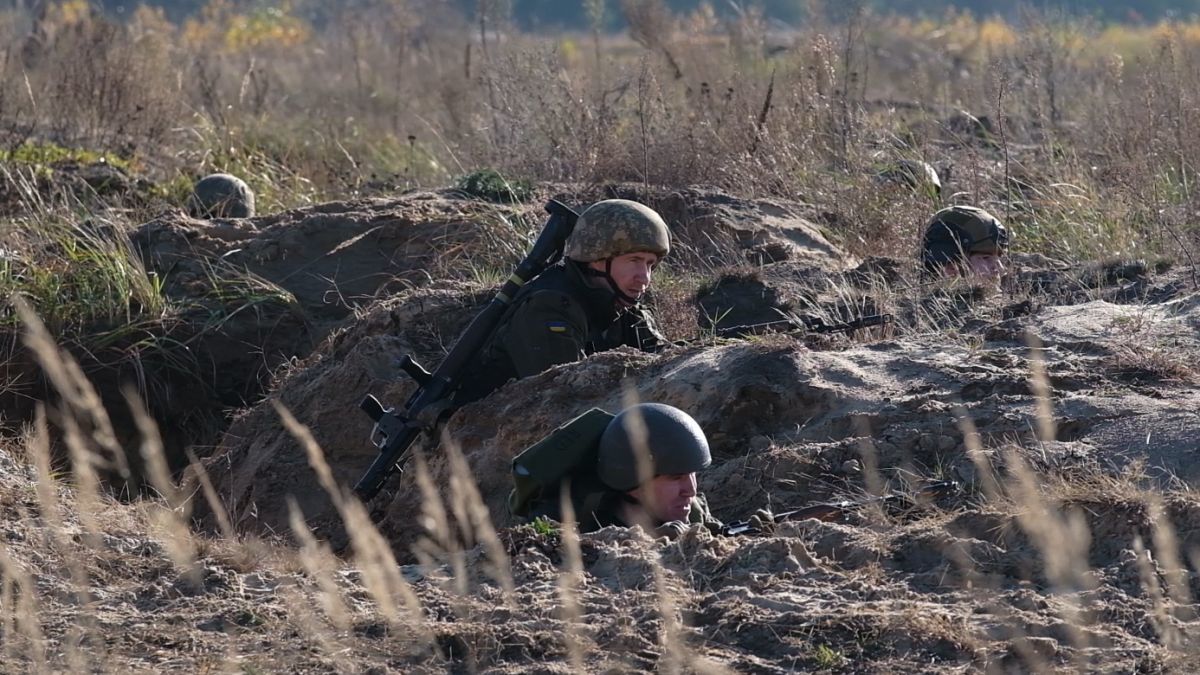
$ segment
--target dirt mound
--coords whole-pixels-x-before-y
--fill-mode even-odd
[[[697,187],[674,190],[631,184],[614,184],[598,188],[568,189],[562,194],[581,204],[612,198],[631,199],[645,203],[656,209],[670,225],[679,245],[672,254],[673,263],[703,269],[728,265],[761,264],[786,261],[828,270],[842,270],[857,264],[854,259],[829,241],[829,236],[816,223],[819,211],[811,205],[783,199],[748,199],[736,197],[714,189]]]
[[[540,203],[505,205],[471,199],[455,190],[410,193],[397,198],[336,202],[253,219],[198,221],[174,212],[142,226],[134,238],[148,261],[164,276],[169,292],[184,293],[213,274],[213,260],[269,281],[295,296],[300,305],[316,319],[339,319],[372,300],[440,278],[467,279],[511,266],[524,252],[544,221]],[[596,199],[615,197],[639,199],[659,209],[684,247],[673,265],[711,264],[732,252],[738,262],[787,259],[840,270],[848,260],[816,227],[802,217],[806,205],[765,200],[744,200],[700,188],[669,192],[641,192],[629,186],[615,186],[603,191],[579,191],[556,194],[581,209]]]
[[[227,323],[228,340],[197,345],[211,371],[235,380],[242,375],[246,381],[220,385],[218,390],[258,395],[265,374],[288,358],[305,356],[326,334],[357,309],[402,290],[429,285],[433,279],[475,280],[506,272],[524,252],[544,221],[541,202],[513,205],[497,204],[470,198],[455,190],[413,192],[396,198],[337,202],[251,219],[202,221],[173,211],[139,227],[132,237],[142,256],[163,282],[165,293],[182,303],[195,302],[214,314],[242,314]],[[746,201],[702,189],[632,195],[620,185],[600,194],[593,191],[557,195],[581,206],[593,200],[616,195],[643,199],[661,209],[683,247],[671,263],[686,272],[698,264],[709,266],[728,252],[785,246],[792,261],[840,268],[844,256],[798,216],[804,205]],[[275,316],[261,317],[258,301],[267,298],[291,308],[302,327],[262,334],[261,326],[279,323]],[[237,360],[255,351],[263,354],[261,368]]]
[[[205,544],[190,576],[170,558],[171,533],[151,537],[138,509],[108,505],[103,536],[89,539],[74,518],[49,550],[27,532],[38,509],[31,474],[0,447],[0,509],[6,554],[39,581],[14,586],[37,590],[47,639],[56,643],[77,630],[82,606],[98,618],[86,629],[112,636],[103,655],[116,670],[180,664],[179,644],[268,669],[336,669],[345,662],[398,671],[574,672],[573,657],[591,670],[726,669],[760,672],[1187,671],[1194,646],[1196,581],[1184,556],[1200,546],[1200,502],[1185,482],[1200,423],[1195,371],[1200,295],[1189,288],[1154,304],[1131,305],[1097,300],[1061,306],[1044,297],[1022,313],[1005,312],[1012,297],[980,302],[959,333],[906,331],[900,338],[818,352],[784,335],[646,354],[615,350],[514,383],[456,413],[447,432],[466,458],[499,532],[498,545],[444,551],[426,542],[417,558],[408,546],[427,533],[420,490],[411,471],[374,505],[381,529],[403,563],[337,560],[313,542],[288,550]],[[841,522],[789,521],[758,537],[717,537],[695,528],[674,541],[650,538],[639,529],[610,528],[579,538],[576,622],[563,606],[561,590],[570,559],[559,531],[510,526],[504,507],[510,457],[568,417],[592,406],[619,409],[626,386],[640,398],[678,405],[695,415],[712,439],[715,465],[700,478],[717,515],[732,521],[767,503],[777,510],[835,497],[861,495],[875,476],[891,490],[935,478],[959,479],[965,493],[894,511],[858,510]],[[338,479],[351,484],[373,456],[358,399],[368,390],[399,404],[411,389],[394,364],[404,352],[431,364],[489,294],[482,287],[448,283],[406,292],[365,312],[281,376],[275,396],[312,427]],[[284,432],[272,407],[263,403],[240,416],[207,467],[241,529],[288,533],[287,498],[294,497],[320,536],[341,547],[347,541],[298,445]],[[987,463],[1008,483],[1034,469],[1039,497],[1022,499],[1015,485],[991,498],[959,423],[960,415],[972,419]],[[1030,379],[1029,333],[1039,334],[1051,398],[1052,436],[1038,441],[1038,405]],[[383,617],[375,593],[387,573],[395,577],[384,596],[414,604],[419,619]],[[425,448],[435,489],[453,492],[445,448]],[[86,572],[88,606],[63,570],[72,564]],[[1173,284],[1170,277],[1146,279],[1152,287]],[[1174,484],[1180,488],[1152,494],[1146,488]]]
[[[315,320],[336,320],[348,316],[354,308],[405,289],[427,284],[433,278],[469,278],[473,272],[487,272],[511,264],[525,251],[529,236],[542,223],[533,206],[521,209],[463,198],[453,193],[415,192],[396,199],[369,199],[350,202],[335,202],[252,219],[201,221],[173,212],[142,226],[134,237],[145,258],[165,277],[168,292],[187,296],[217,270],[241,270],[286,290]]]
[[[368,440],[372,423],[357,407],[366,393],[372,393],[388,404],[401,405],[414,387],[396,364],[407,353],[431,369],[470,320],[490,297],[489,291],[456,283],[405,292],[378,304],[352,326],[334,333],[310,356],[281,373],[271,400],[280,402],[313,430],[339,480],[351,485],[374,457],[375,450]],[[282,426],[274,408],[267,400],[237,416],[206,466],[236,524],[286,532],[288,513],[285,495],[293,495],[314,526],[329,526],[332,513],[327,495],[321,490],[301,448]]]
[[[880,290],[899,283],[916,263],[885,258],[872,258],[847,271],[824,269],[793,261],[769,263],[749,271],[733,269],[721,272],[714,279],[697,290],[694,301],[697,306],[697,325],[701,331],[715,331],[718,335],[755,334],[787,326],[772,326],[794,315],[809,315],[827,322],[849,321],[881,312],[876,296]]]
[[[146,205],[151,201],[154,185],[144,177],[132,174],[128,169],[109,162],[103,157],[82,159],[67,158],[47,163],[41,161],[3,162],[4,171],[0,171],[0,214],[12,216],[26,213],[31,199],[41,202],[52,203],[62,199],[97,207],[98,211],[108,206]]]
[[[159,426],[169,465],[174,471],[186,466],[188,449],[203,455],[225,427],[227,409],[243,407],[257,400],[268,385],[271,371],[312,340],[303,317],[287,303],[264,297],[236,309],[211,298],[204,305],[199,302],[154,324],[151,320],[125,330],[96,328],[96,340],[75,337],[62,344],[92,384],[113,423],[113,431],[134,470],[132,476],[101,470],[115,491],[131,496],[141,487],[141,433],[125,393],[133,390]],[[0,329],[0,435],[20,436],[23,425],[30,424],[39,403],[56,409],[59,397],[18,330]]]
[[[620,349],[510,384],[495,395],[459,410],[446,429],[473,469],[494,519],[509,524],[504,502],[509,488],[508,465],[511,457],[568,418],[594,406],[617,411],[628,389],[640,399],[676,405],[694,415],[709,435],[717,462],[704,481],[713,505],[728,518],[742,516],[758,502],[806,502],[862,483],[854,465],[878,464],[886,479],[941,471],[971,483],[977,479],[955,411],[964,410],[987,444],[1034,443],[1037,409],[1031,392],[1029,333],[1041,335],[1046,371],[1054,398],[1055,439],[1040,446],[1038,461],[1056,466],[1099,462],[1117,468],[1142,458],[1161,471],[1189,473],[1185,445],[1200,424],[1194,409],[1196,372],[1187,365],[1200,346],[1184,329],[1198,319],[1196,295],[1183,296],[1156,307],[1135,308],[1103,302],[1045,307],[1009,319],[999,307],[992,321],[977,320],[961,343],[921,334],[833,351],[813,351],[789,335],[711,347],[676,348],[656,357]],[[437,341],[420,344],[421,336],[455,334],[484,296],[441,291],[430,296],[415,291],[371,312],[357,328],[339,335],[282,381],[277,396],[315,430],[339,478],[351,484],[374,456],[367,439],[370,424],[356,409],[359,398],[370,390],[399,405],[411,389],[391,363],[408,350],[429,361],[437,358]],[[247,527],[286,529],[282,494],[296,494],[315,523],[330,526],[332,514],[299,447],[280,429],[272,408],[264,404],[246,414],[230,431],[212,465],[225,494]],[[420,530],[413,521],[423,502],[413,476],[405,475],[391,495],[377,502],[384,530],[403,551]],[[1130,331],[1113,332],[1111,325],[1128,321],[1139,316],[1138,339],[1144,345],[1174,345],[1157,356],[1123,350]],[[435,484],[447,485],[450,470],[439,450],[426,447]],[[1175,372],[1174,378],[1151,378],[1130,387],[1131,371]],[[1139,445],[1150,431],[1160,442],[1150,451]]]
[[[164,292],[178,303],[192,307],[202,329],[186,339],[197,370],[213,374],[213,395],[220,405],[239,406],[262,395],[274,371],[291,359],[303,358],[332,330],[381,297],[412,288],[429,286],[433,279],[475,280],[506,271],[523,253],[543,223],[542,202],[508,205],[473,199],[455,190],[412,192],[393,199],[375,199],[330,203],[258,218],[202,221],[173,211],[139,227],[132,237],[137,249],[163,283]],[[793,263],[840,265],[841,254],[797,215],[803,206],[747,201],[700,189],[648,195],[625,194],[625,188],[615,187],[604,194],[558,195],[578,204],[617,194],[645,199],[661,208],[683,246],[673,264],[686,271],[732,252],[784,246]],[[205,316],[219,319],[219,331],[204,323]],[[451,332],[441,336],[446,346],[457,336]]]

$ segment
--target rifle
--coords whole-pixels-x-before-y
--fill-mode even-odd
[[[790,315],[786,318],[775,321],[715,328],[717,337],[728,337],[779,331],[784,332],[799,330],[809,333],[827,333],[848,332],[859,329],[889,324],[894,320],[892,314],[875,314],[860,317],[851,321],[830,323],[819,317],[806,315]]]
[[[461,383],[466,367],[493,334],[503,315],[520,288],[562,257],[566,240],[573,230],[579,214],[562,203],[551,199],[544,208],[550,215],[532,249],[484,309],[475,317],[432,373],[426,370],[408,354],[397,365],[419,385],[401,410],[385,406],[369,393],[359,406],[374,422],[370,440],[380,452],[353,488],[360,500],[367,501],[374,497],[393,473],[402,471],[412,445],[423,432],[433,433],[453,411],[453,394]]]
[[[912,496],[896,493],[857,501],[845,500],[818,504],[773,515],[773,522],[777,523],[790,520],[816,519],[825,522],[837,522],[850,512],[861,509],[872,504],[878,504],[885,507],[910,505],[919,499],[932,500],[956,494],[960,491],[957,481],[937,481],[920,489]],[[744,520],[728,524],[720,532],[725,535],[740,535],[757,534],[762,531],[748,520]]]

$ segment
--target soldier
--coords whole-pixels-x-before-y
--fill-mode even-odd
[[[564,427],[555,433],[567,441],[595,447],[575,448],[556,446],[552,436],[530,449],[537,457],[521,454],[514,463],[514,475],[531,475],[521,472],[525,466],[546,472],[538,477],[548,483],[544,489],[525,493],[535,495],[523,513],[531,518],[542,516],[561,521],[560,479],[567,478],[576,518],[582,533],[608,526],[647,525],[661,534],[674,535],[692,524],[701,524],[715,533],[723,526],[709,512],[706,502],[698,492],[697,473],[711,465],[711,454],[704,432],[690,415],[675,407],[657,403],[644,403],[629,407],[615,416],[595,417],[608,422],[601,427],[598,439],[575,428]],[[583,467],[553,465],[555,461],[573,461],[583,457]],[[593,423],[585,416],[575,420],[584,428]]]
[[[901,185],[916,193],[930,197],[936,201],[940,199],[942,188],[941,180],[936,170],[929,164],[921,160],[900,160],[878,172],[877,177],[880,181]]]
[[[254,193],[244,181],[230,174],[216,173],[207,176],[198,181],[187,201],[187,211],[193,218],[247,218],[255,216],[255,200]]]
[[[1003,257],[1009,247],[1009,235],[1005,226],[985,210],[968,206],[953,206],[938,211],[931,220],[924,235],[922,257],[926,273],[931,276],[954,277],[970,275],[997,281],[1005,272]]]
[[[529,377],[554,366],[579,360],[588,355],[625,345],[648,351],[659,349],[664,342],[649,313],[637,304],[650,285],[655,268],[670,250],[669,229],[659,214],[641,203],[615,199],[596,202],[581,214],[564,250],[564,260],[541,274],[517,294],[493,336],[477,358],[471,380],[459,388],[454,401],[460,406],[487,395],[511,379]]]

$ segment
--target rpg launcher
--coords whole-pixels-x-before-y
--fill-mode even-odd
[[[562,257],[566,240],[574,229],[578,214],[558,201],[550,200],[545,208],[550,215],[532,249],[489,303],[472,321],[434,371],[429,373],[408,354],[401,359],[399,367],[419,385],[401,410],[385,406],[376,398],[368,393],[359,406],[374,422],[371,440],[380,453],[353,488],[362,501],[372,500],[392,474],[402,471],[412,445],[423,432],[432,436],[453,411],[453,395],[461,383],[468,365],[493,335],[504,313],[521,287],[536,277]]]
[[[856,501],[846,500],[817,504],[799,509],[773,514],[772,522],[777,523],[792,520],[816,519],[827,522],[836,522],[842,520],[850,513],[874,504],[887,508],[909,508],[913,505],[922,501],[930,501],[958,494],[960,489],[956,481],[938,481],[924,487],[911,496],[897,493]],[[722,534],[731,535],[760,534],[760,529],[749,521],[739,521],[726,525],[722,530]]]

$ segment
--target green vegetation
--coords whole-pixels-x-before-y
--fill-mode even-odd
[[[549,518],[543,517],[539,517],[530,522],[530,526],[536,534],[543,536],[552,536],[558,534],[558,524]]]
[[[11,149],[0,148],[0,162],[35,167],[46,167],[62,162],[75,162],[83,164],[106,163],[118,168],[128,170],[133,168],[131,161],[114,153],[97,151],[79,148],[70,148],[49,142],[26,141]]]
[[[845,661],[844,655],[825,644],[821,644],[814,649],[812,658],[817,669],[828,670],[840,667]]]
[[[18,295],[34,308],[52,333],[59,336],[93,334],[116,330],[127,330],[146,322],[162,320],[167,313],[167,304],[158,278],[147,271],[124,237],[104,234],[104,225],[95,223],[76,224],[49,219],[38,225],[35,244],[28,246],[26,252],[12,251],[0,258],[0,299]],[[17,318],[8,304],[0,314],[0,328],[15,329]]]
[[[495,202],[502,203],[522,202],[527,200],[533,195],[533,187],[530,181],[519,179],[508,179],[499,172],[493,169],[482,169],[461,177],[457,183],[458,189],[471,196]]]

